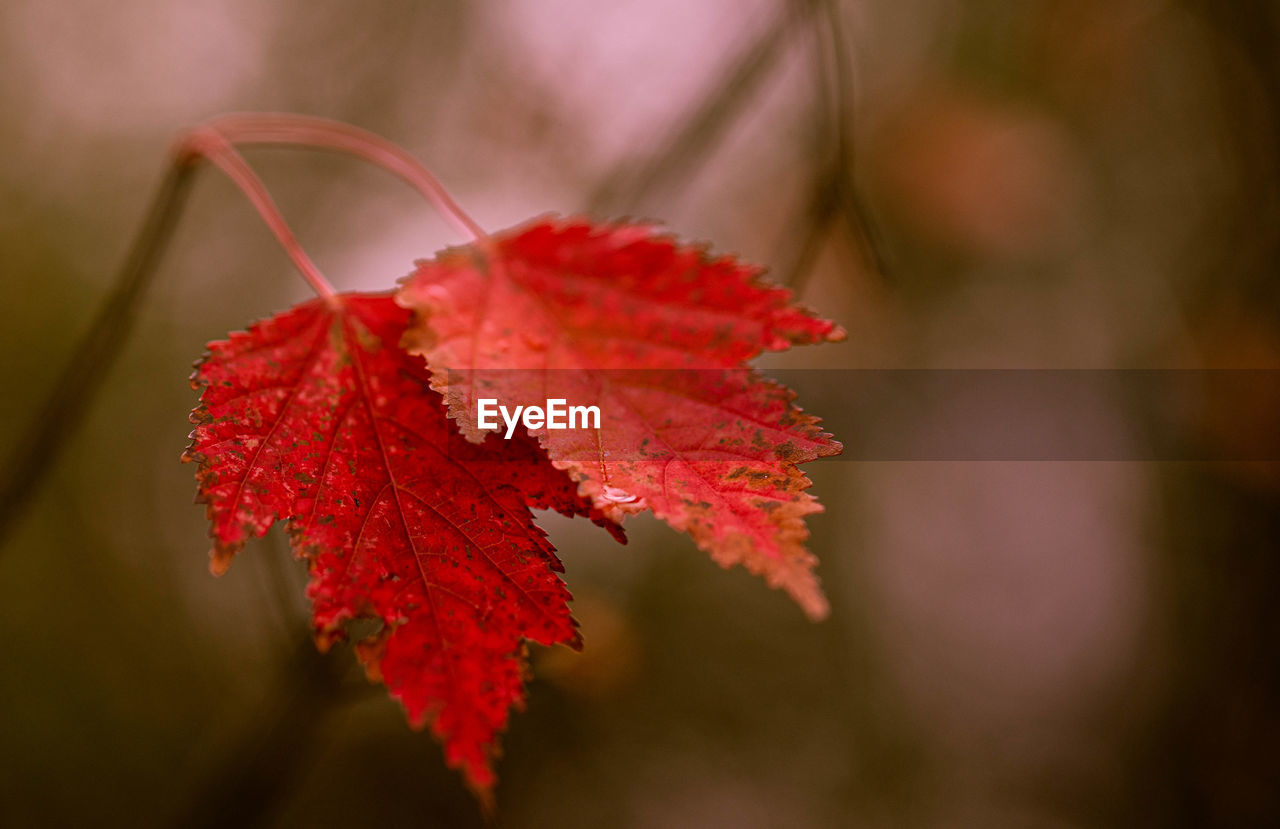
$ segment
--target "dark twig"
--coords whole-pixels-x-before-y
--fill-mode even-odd
[[[588,200],[588,211],[597,214],[630,209],[678,179],[688,178],[714,148],[718,139],[755,92],[782,54],[791,34],[811,13],[813,2],[795,4],[785,3],[777,18],[757,40],[743,51],[697,108],[655,150],[639,163],[628,160],[604,178]]]
[[[829,58],[832,81],[830,91],[833,116],[834,140],[831,176],[834,184],[836,203],[843,217],[850,240],[866,265],[882,276],[887,275],[887,268],[879,235],[856,185],[854,166],[856,136],[854,118],[853,68],[846,43],[843,21],[837,0],[816,0],[824,13],[824,24],[816,34],[819,44],[827,43]]]
[[[774,279],[798,293],[803,290],[804,285],[815,264],[823,242],[837,213],[834,184],[826,174],[827,167],[823,167],[815,176],[815,185],[812,189],[805,209],[796,215],[791,227],[783,237],[784,241],[771,269]]]
[[[823,17],[814,17],[810,32],[811,73],[816,88],[811,112],[813,121],[812,146],[810,152],[813,163],[805,205],[793,218],[789,229],[784,233],[771,269],[775,280],[800,293],[811,272],[836,212],[835,163],[842,141],[843,128],[836,117],[829,47],[824,49],[824,39],[827,33]],[[791,0],[796,5],[811,7],[826,0]]]
[[[271,532],[263,539],[266,549],[253,558],[261,577],[255,580],[258,590],[256,596],[277,632],[281,634],[279,648],[286,649],[298,629],[305,629],[311,624],[301,599],[305,591],[302,580],[297,578],[297,570],[290,544],[285,541],[285,533]]]
[[[150,212],[115,280],[115,287],[29,427],[0,472],[0,545],[6,539],[22,511],[57,458],[66,441],[84,419],[95,396],[131,333],[138,309],[152,283],[154,275],[180,214],[192,179],[193,166],[176,162],[163,180],[152,203]]]
[[[267,697],[267,702],[243,728],[240,734],[170,822],[171,826],[192,829],[223,827],[251,827],[266,824],[305,771],[328,713],[351,698],[344,690],[348,668],[334,655],[319,654],[309,636],[297,642],[292,658],[282,668],[277,686]]]
[[[849,776],[841,794],[844,811],[866,814],[898,815],[908,813],[911,793],[927,778],[928,769],[924,746],[903,713],[886,681],[876,636],[865,611],[864,579],[851,558],[834,557],[825,562],[824,585],[835,611],[824,632],[831,644],[830,666],[833,681],[847,688],[848,704],[841,708],[840,719],[850,742]],[[775,269],[783,283],[801,292],[834,221],[841,218],[863,265],[884,274],[883,260],[853,183],[854,136],[849,65],[840,24],[838,0],[798,0],[821,4],[824,14],[814,19],[815,141],[813,170],[807,205],[796,215]]]
[[[886,270],[882,249],[869,214],[855,185],[853,99],[851,80],[852,67],[846,48],[837,0],[801,0],[822,6],[823,15],[814,19],[813,73],[817,87],[814,110],[816,141],[814,156],[816,160],[807,208],[797,216],[795,226],[784,238],[791,241],[784,244],[775,269],[781,282],[798,292],[803,289],[832,220],[840,218],[855,253],[865,267],[884,277]]]

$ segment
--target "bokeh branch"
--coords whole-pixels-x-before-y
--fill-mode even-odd
[[[151,286],[156,271],[182,211],[191,184],[194,167],[188,163],[174,163],[157,191],[148,216],[114,282],[114,288],[46,399],[0,473],[0,547],[3,543],[70,437],[81,424],[134,327],[137,311]]]
[[[812,16],[813,56],[812,71],[816,85],[813,111],[816,131],[815,162],[805,204],[784,236],[774,269],[780,281],[798,292],[802,290],[811,272],[822,244],[836,219],[840,219],[850,246],[862,267],[883,278],[888,275],[884,246],[855,180],[855,141],[853,67],[846,40],[843,21],[837,0],[800,0],[800,5],[817,7],[821,13]]]
[[[715,148],[723,133],[752,98],[784,52],[792,34],[805,22],[813,11],[813,2],[795,4],[784,3],[776,18],[756,41],[744,49],[700,103],[665,140],[657,143],[652,151],[640,161],[626,160],[605,177],[588,199],[588,212],[599,215],[630,209],[675,181],[691,177]]]

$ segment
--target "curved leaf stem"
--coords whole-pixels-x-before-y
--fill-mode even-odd
[[[458,230],[473,240],[482,240],[487,234],[457,203],[434,175],[405,149],[373,133],[344,123],[311,116],[277,113],[232,113],[215,118],[201,125],[217,132],[233,145],[284,145],[333,150],[354,156],[394,174],[417,190]]]
[[[264,184],[226,137],[214,127],[202,124],[181,134],[173,151],[179,165],[187,163],[194,157],[204,157],[224,172],[245,194],[279,242],[303,277],[318,295],[331,305],[338,305],[337,292],[302,248]]]

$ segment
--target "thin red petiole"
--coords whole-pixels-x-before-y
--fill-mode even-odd
[[[182,134],[173,149],[180,165],[195,157],[204,157],[221,169],[245,194],[284,249],[297,269],[318,295],[332,306],[340,306],[336,291],[304,251],[263,183],[229,141],[214,128],[207,126],[198,126]]]
[[[458,230],[475,240],[484,239],[487,234],[454,200],[436,177],[406,150],[375,134],[347,124],[311,116],[271,113],[233,113],[213,119],[202,126],[217,132],[231,145],[295,145],[332,150],[353,155],[388,171],[410,184],[432,203]]]

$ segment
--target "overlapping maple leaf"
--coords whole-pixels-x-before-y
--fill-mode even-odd
[[[844,338],[841,328],[792,305],[789,291],[763,282],[760,270],[692,246],[682,246],[643,224],[595,225],[585,220],[545,219],[448,251],[420,265],[404,284],[397,300],[418,313],[406,340],[410,351],[427,357],[434,387],[446,396],[451,414],[469,440],[484,439],[477,421],[477,400],[492,397],[508,407],[542,405],[549,396],[599,405],[604,420],[596,433],[532,429],[554,464],[570,473],[597,508],[616,516],[647,509],[693,539],[721,565],[741,564],[790,593],[811,617],[822,618],[828,607],[813,571],[815,559],[805,548],[805,515],[821,511],[798,464],[840,452],[842,447],[794,404],[792,393],[751,371],[745,363],[763,351]]]
[[[382,679],[415,725],[428,724],[444,745],[446,758],[483,797],[494,782],[492,762],[511,707],[523,701],[524,640],[580,647],[579,635],[566,603],[571,597],[556,573],[563,569],[543,531],[533,523],[530,508],[553,508],[565,514],[591,514],[602,521],[531,440],[467,443],[447,419],[441,398],[429,388],[425,363],[398,347],[409,315],[388,295],[348,295],[305,303],[210,345],[192,380],[202,392],[186,460],[198,463],[198,493],[212,524],[214,571],[224,570],[250,537],[263,535],[276,520],[286,519],[296,553],[309,559],[315,631],[322,646],[343,635],[343,622],[358,616],[381,620],[382,631],[359,645],[359,655],[371,677]]]

